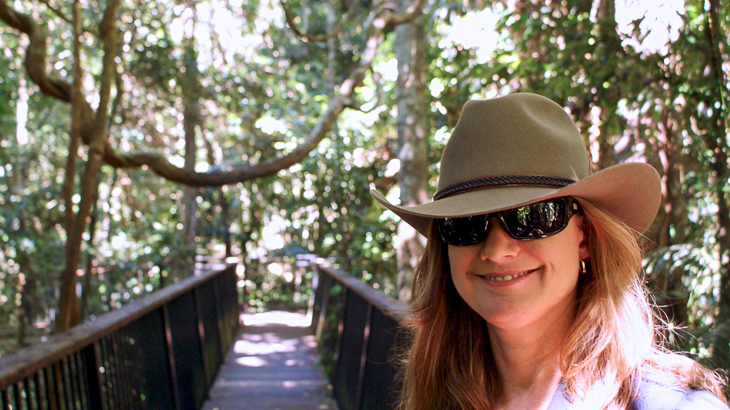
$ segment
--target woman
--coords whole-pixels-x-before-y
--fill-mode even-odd
[[[391,204],[375,190],[372,196],[428,238],[427,249],[415,273],[413,294],[413,339],[405,365],[401,409],[727,409],[721,378],[689,359],[662,349],[662,330],[656,328],[641,275],[641,252],[636,239],[651,224],[660,203],[659,176],[651,166],[637,163],[621,164],[591,175],[583,141],[574,123],[562,108],[547,98],[532,94],[516,94],[492,100],[467,102],[442,156],[438,189],[433,202],[408,208]]]

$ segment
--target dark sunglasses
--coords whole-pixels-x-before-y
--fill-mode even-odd
[[[449,245],[462,246],[480,243],[486,239],[490,229],[489,220],[493,217],[497,218],[510,236],[515,239],[522,240],[529,240],[543,238],[559,233],[566,227],[570,218],[581,211],[578,204],[573,198],[556,198],[545,201],[497,212],[466,217],[437,219],[438,226],[442,241]]]

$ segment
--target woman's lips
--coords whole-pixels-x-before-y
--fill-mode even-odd
[[[535,271],[537,269],[531,269],[533,270],[522,271],[508,272],[488,275],[486,276],[480,276],[485,280],[494,284],[500,283],[511,282],[515,280],[523,277]]]

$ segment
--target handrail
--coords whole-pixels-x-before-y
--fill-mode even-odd
[[[45,342],[29,346],[0,358],[0,390],[5,390],[12,380],[17,380],[25,378],[45,367],[74,352],[79,350],[79,346],[85,346],[98,341],[105,335],[113,332],[154,310],[216,276],[220,275],[224,270],[210,270],[195,276],[188,277],[131,303],[119,309],[111,311],[99,316],[96,320],[84,323],[61,333],[52,335]]]
[[[23,399],[29,409],[32,403],[46,402],[52,409],[53,403],[66,402],[66,408],[116,408],[115,403],[134,408],[156,407],[155,403],[167,403],[173,408],[191,408],[183,388],[195,390],[194,407],[199,407],[201,392],[211,387],[212,380],[237,330],[240,310],[236,285],[236,264],[205,265],[206,270],[197,275],[186,278],[116,310],[100,315],[96,320],[82,324],[62,333],[50,336],[48,341],[25,348],[0,358],[0,404],[7,408],[12,397],[18,407]],[[191,348],[198,351],[190,354],[203,369],[187,370],[189,360],[182,351]],[[166,391],[168,396],[155,402],[158,387]],[[152,369],[150,359],[165,367]],[[190,378],[196,385],[178,386],[190,382],[185,378]],[[189,343],[191,337],[198,340],[196,346]],[[199,374],[184,374],[191,371]],[[127,394],[134,397],[121,397]]]
[[[312,261],[317,273],[313,284],[312,326],[321,350],[334,353],[330,378],[339,408],[343,410],[374,410],[395,408],[400,394],[400,386],[396,361],[406,342],[401,324],[408,319],[408,306],[386,295],[354,277],[331,267],[323,259],[317,259]],[[343,292],[333,292],[334,284],[342,285]],[[337,324],[332,322],[332,316],[336,316]]]
[[[375,289],[366,283],[342,271],[333,268],[327,264],[322,262],[318,262],[317,266],[323,271],[351,290],[355,292],[369,303],[380,310],[385,314],[400,323],[408,319],[408,306],[405,304]]]

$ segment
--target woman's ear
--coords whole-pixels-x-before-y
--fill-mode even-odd
[[[589,242],[590,235],[589,233],[590,231],[585,218],[583,215],[577,215],[580,217],[579,221],[579,225],[581,233],[581,239],[579,243],[579,256],[582,261],[590,261],[590,240]]]

